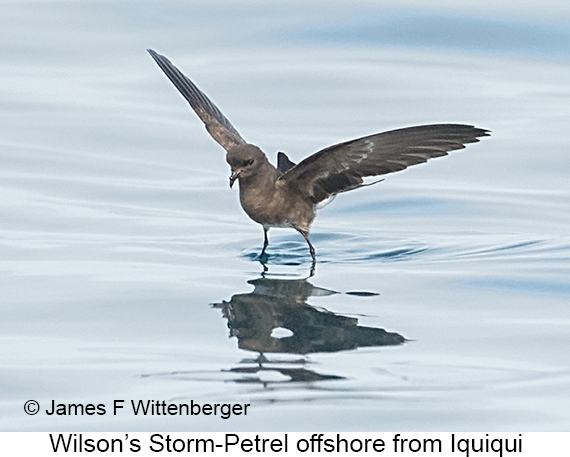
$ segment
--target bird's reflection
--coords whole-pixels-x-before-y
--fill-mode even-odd
[[[230,371],[244,375],[238,382],[263,382],[260,376],[261,372],[273,371],[285,376],[288,381],[302,381],[332,379],[343,379],[339,376],[319,374],[306,368],[306,355],[321,352],[329,353],[365,347],[389,346],[402,344],[406,341],[403,336],[379,328],[360,326],[357,318],[343,315],[310,305],[306,301],[312,296],[324,296],[336,294],[339,292],[314,286],[306,279],[287,280],[262,277],[247,282],[255,287],[253,292],[233,295],[230,300],[211,305],[222,310],[223,317],[227,319],[230,337],[237,337],[239,348],[257,353],[259,357],[241,361],[246,364]],[[268,358],[267,353],[295,354],[304,356],[287,361],[287,365],[296,364],[293,368],[280,367],[284,360],[275,361]],[[353,292],[352,295],[377,295],[369,292]]]

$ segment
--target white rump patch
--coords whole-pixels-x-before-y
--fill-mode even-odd
[[[279,339],[288,338],[294,335],[294,332],[286,328],[282,327],[277,327],[272,330],[271,334],[271,338]]]
[[[321,209],[333,201],[336,196],[336,194],[332,195],[323,200],[316,205],[315,208],[317,210]]]

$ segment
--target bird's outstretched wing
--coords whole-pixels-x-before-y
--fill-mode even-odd
[[[464,148],[465,144],[479,142],[478,137],[489,136],[489,131],[468,125],[454,124],[439,124],[412,127],[395,130],[372,135],[331,146],[312,155],[284,173],[278,178],[278,183],[293,187],[305,194],[316,204],[338,193],[361,187],[364,177],[386,174],[402,170],[412,165],[422,163],[432,158],[444,156],[450,151]]]
[[[230,122],[207,96],[188,78],[165,57],[157,53],[151,49],[147,49],[149,53],[170,80],[189,103],[193,109],[205,125],[206,129],[210,134],[224,149],[228,150],[235,146],[246,143]]]
[[[277,169],[282,173],[284,173],[294,167],[296,164],[290,160],[288,156],[284,153],[282,152],[278,152],[278,164]]]

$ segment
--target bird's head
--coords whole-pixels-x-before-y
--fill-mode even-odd
[[[245,180],[255,175],[263,164],[268,161],[265,155],[257,146],[249,144],[242,144],[232,148],[227,152],[226,159],[231,168],[232,173],[230,177],[230,187],[232,187],[237,178]]]

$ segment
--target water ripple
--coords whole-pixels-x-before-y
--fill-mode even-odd
[[[319,263],[403,262],[419,262],[482,260],[523,261],[553,261],[570,262],[570,240],[557,238],[547,239],[532,239],[510,234],[501,235],[477,234],[450,234],[426,237],[421,240],[411,239],[351,235],[343,234],[316,233],[312,238],[317,251]],[[296,240],[294,235],[278,237],[271,242],[267,251],[266,263],[270,265],[304,265],[310,263],[310,258],[306,244],[302,239]],[[257,262],[261,247],[252,247],[242,250],[242,257]]]

